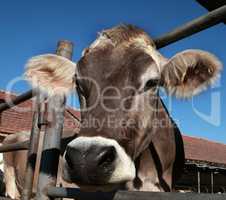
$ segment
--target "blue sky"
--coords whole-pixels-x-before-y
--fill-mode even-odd
[[[35,55],[54,52],[58,40],[65,39],[73,41],[75,45],[75,50],[73,58],[74,61],[78,60],[83,49],[87,46],[96,38],[97,32],[110,27],[123,23],[130,23],[138,26],[144,29],[154,38],[175,28],[207,12],[194,0],[187,1],[175,0],[168,1],[160,0],[142,0],[136,1],[126,0],[122,1],[118,0],[111,1],[101,0],[85,0],[81,1],[75,0],[67,0],[63,1],[55,0],[22,0],[18,1],[8,0],[2,0],[0,4],[0,62],[1,70],[0,89],[8,89],[12,80],[20,76],[23,72],[24,68],[24,64],[28,58]],[[226,109],[226,73],[224,69],[220,81],[212,88],[191,100],[180,100],[164,98],[165,103],[170,110],[171,114],[178,124],[182,132],[188,135],[205,138],[226,143],[226,119],[223,113]],[[160,50],[163,55],[170,57],[182,50],[190,48],[197,48],[209,51],[217,55],[222,61],[225,66],[226,62],[226,26],[222,24],[216,26],[168,46]],[[19,81],[13,86],[13,91],[20,93],[28,89],[28,85],[24,81]]]

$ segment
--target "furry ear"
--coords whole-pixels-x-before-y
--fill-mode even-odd
[[[187,50],[177,54],[166,62],[162,67],[161,78],[162,83],[169,94],[173,94],[180,98],[188,98],[199,93],[205,89],[217,79],[219,75],[222,68],[222,64],[214,55],[204,51],[198,50]]]
[[[46,55],[42,55],[31,58],[27,63],[26,66],[25,76],[27,80],[31,83],[32,87],[40,89],[45,92],[46,92],[50,95],[56,94],[66,94],[75,87],[75,76],[76,64],[67,59],[63,57],[52,54],[44,54]]]

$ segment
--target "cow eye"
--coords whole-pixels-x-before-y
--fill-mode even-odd
[[[159,79],[151,79],[147,81],[144,87],[144,91],[146,91],[150,89],[155,88],[157,87],[159,83]]]

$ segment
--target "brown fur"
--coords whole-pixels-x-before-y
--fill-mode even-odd
[[[167,62],[163,68],[162,76],[164,80],[165,87],[170,94],[175,94],[177,97],[188,98],[197,94],[201,92],[205,89],[210,85],[215,82],[219,75],[222,69],[222,64],[214,55],[204,51],[198,50],[186,50],[176,55]]]

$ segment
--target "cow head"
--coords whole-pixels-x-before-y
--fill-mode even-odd
[[[190,97],[200,92],[216,79],[221,69],[221,64],[215,56],[207,52],[199,50],[187,50],[179,53],[170,59],[166,59],[157,51],[151,38],[142,30],[133,26],[120,26],[103,31],[95,41],[84,52],[82,57],[76,64],[62,57],[50,54],[34,57],[28,62],[26,75],[33,85],[38,86],[50,94],[55,93],[65,93],[76,86],[80,94],[85,100],[86,105],[82,111],[82,126],[78,137],[68,144],[67,148],[64,155],[64,171],[63,176],[66,181],[76,183],[82,185],[118,185],[134,179],[136,172],[134,161],[147,148],[151,141],[153,134],[158,134],[158,126],[155,122],[161,119],[162,106],[158,94],[158,88],[163,86],[169,94],[184,98]]]

